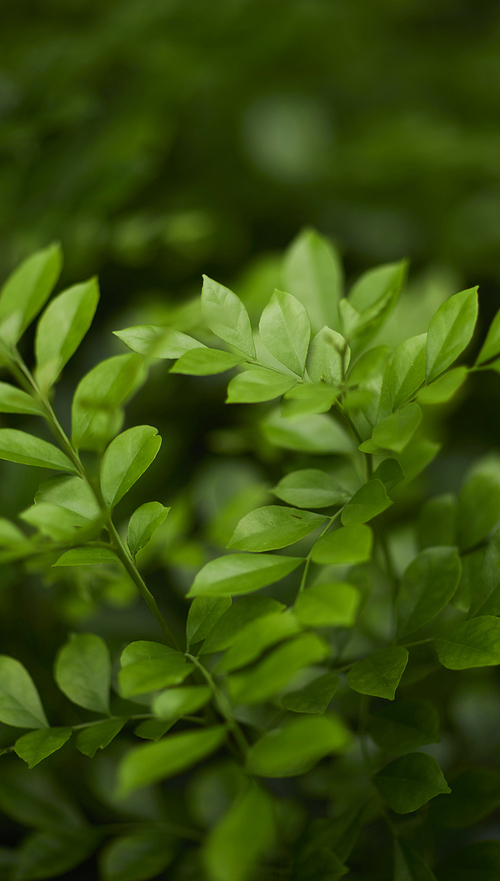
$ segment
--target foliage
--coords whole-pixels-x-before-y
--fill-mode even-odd
[[[56,472],[41,483],[32,506],[22,513],[23,529],[5,517],[0,523],[0,560],[8,572],[20,566],[32,577],[41,575],[60,617],[51,676],[23,644],[0,656],[1,811],[16,824],[33,828],[17,846],[0,850],[0,877],[15,881],[68,876],[96,854],[102,881],[139,881],[157,877],[226,881],[283,877],[332,881],[350,872],[354,879],[438,879],[476,869],[493,879],[500,868],[499,844],[484,823],[500,805],[500,784],[492,765],[498,734],[475,729],[466,707],[483,714],[474,692],[497,695],[490,669],[500,665],[499,579],[500,461],[495,452],[478,459],[466,475],[459,495],[436,494],[421,502],[422,474],[440,452],[435,438],[446,408],[472,375],[500,371],[498,316],[471,366],[465,364],[479,309],[477,288],[451,295],[428,318],[428,332],[405,337],[404,261],[365,272],[345,296],[338,256],[326,239],[306,231],[285,257],[291,293],[276,290],[263,310],[257,334],[243,301],[225,286],[205,277],[201,298],[204,342],[176,329],[139,325],[116,333],[132,351],[98,362],[78,383],[71,406],[71,436],[53,409],[54,384],[89,327],[98,299],[95,279],[64,291],[46,305],[35,332],[35,370],[30,370],[17,347],[20,336],[48,300],[61,262],[57,247],[36,253],[7,280],[0,297],[0,358],[11,379],[0,388],[3,412],[24,418],[20,428],[0,428],[0,459]],[[244,485],[210,523],[207,535],[190,538],[189,525],[182,523],[184,502],[141,501],[124,523],[115,512],[161,453],[158,431],[148,424],[124,427],[124,408],[161,360],[175,360],[170,372],[205,377],[237,369],[228,382],[228,403],[255,404],[252,427],[256,459],[286,451],[271,505],[261,487]],[[66,635],[67,598],[83,587],[127,605],[140,595],[154,618],[148,628],[133,608],[129,634],[93,632],[83,614]],[[65,789],[76,769],[85,769],[80,808]],[[401,336],[393,347],[381,342],[384,324],[393,314]],[[54,443],[24,429],[36,416],[51,433]],[[179,583],[169,592],[158,575],[165,566]]]

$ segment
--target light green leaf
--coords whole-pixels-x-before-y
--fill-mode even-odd
[[[250,663],[257,658],[269,647],[283,641],[299,632],[301,628],[297,618],[291,613],[272,612],[267,615],[261,616],[245,625],[237,634],[231,646],[218,664],[215,669],[217,673],[230,671],[238,669]]]
[[[158,452],[162,442],[156,428],[145,425],[133,427],[122,433],[112,440],[105,452],[101,463],[100,482],[103,499],[106,505],[111,508],[116,505],[142,475],[154,460]]]
[[[429,383],[437,377],[452,364],[463,351],[471,340],[477,319],[478,305],[477,286],[452,296],[441,305],[431,320],[428,331],[426,376]]]
[[[284,688],[298,670],[323,660],[329,653],[328,645],[315,634],[307,633],[289,641],[275,649],[261,662],[247,671],[232,674],[227,677],[227,684],[231,698],[235,703],[255,704],[266,700],[275,695]]]
[[[220,597],[198,596],[192,602],[189,609],[186,627],[186,633],[188,645],[199,642],[205,639],[221,616],[231,607],[232,601],[230,597]]]
[[[476,360],[476,365],[481,365],[500,357],[500,309],[496,314],[490,326],[484,343],[480,351]]]
[[[303,625],[313,627],[350,627],[354,625],[361,597],[357,588],[348,583],[323,583],[309,587],[300,593],[297,598],[293,610],[297,618]]]
[[[147,544],[156,530],[164,521],[172,508],[165,507],[159,502],[153,501],[142,505],[131,515],[128,526],[127,538],[127,542],[130,552],[133,557]]]
[[[56,728],[46,728],[39,730],[29,732],[16,740],[14,746],[14,750],[19,757],[25,761],[30,769],[34,767],[41,761],[61,748],[70,739],[72,732],[71,727],[60,727]]]
[[[111,548],[86,546],[82,548],[75,548],[63,553],[53,565],[54,567],[67,566],[76,566],[97,565],[113,563],[116,564],[118,559],[115,553]]]
[[[62,265],[62,252],[59,244],[52,244],[47,248],[37,252],[26,259],[9,277],[2,287],[0,294],[0,337],[9,345],[15,345],[18,341],[27,327],[43,306],[53,289],[59,277]]]
[[[76,742],[77,749],[83,754],[91,758],[94,756],[98,749],[105,749],[123,728],[128,718],[124,717],[101,721],[82,729],[77,733]]]
[[[143,356],[164,359],[179,359],[185,352],[198,348],[206,348],[204,344],[185,334],[169,327],[162,327],[151,325],[140,325],[113,332],[129,349]]]
[[[59,651],[55,663],[54,674],[57,684],[63,693],[74,703],[87,709],[103,713],[109,713],[109,692],[111,673],[111,663],[108,649],[105,643],[99,636],[89,633],[72,635],[69,640]]]
[[[472,547],[479,542],[488,537],[489,533],[496,527],[500,519],[500,456],[496,454],[491,454],[476,461],[466,474],[458,500],[457,527],[459,545],[462,551]]]
[[[229,289],[207,277],[203,275],[203,285],[201,299],[202,311],[205,322],[215,335],[222,339],[252,359],[256,357],[252,331],[248,314],[241,300]]]
[[[378,454],[388,451],[402,453],[420,424],[422,417],[422,412],[418,404],[412,402],[402,408],[386,418],[375,426],[371,439],[360,444],[359,448],[362,452]],[[403,468],[406,476],[407,471]]]
[[[279,482],[271,491],[276,496],[289,504],[303,508],[320,508],[344,504],[350,496],[331,475],[318,469],[305,469],[290,473],[283,478]]]
[[[437,881],[447,881],[451,880],[458,881],[497,881],[500,870],[500,843],[496,840],[481,840],[468,845],[456,851],[439,863],[436,872]]]
[[[66,455],[53,445],[27,433],[15,429],[3,428],[0,431],[0,459],[33,466],[47,468],[67,472],[75,472],[76,468]]]
[[[293,719],[280,728],[276,728],[267,733],[250,748],[247,758],[247,768],[250,773],[266,777],[282,777],[295,776],[311,769],[321,758],[332,753],[341,752],[350,744],[350,734],[340,717],[332,715],[315,717],[309,716]]]
[[[266,554],[257,555],[247,553],[243,554],[232,554],[221,557],[207,563],[199,572],[187,596],[192,597],[200,595],[211,596],[229,596],[249,593],[280,580],[303,563],[303,558]]]
[[[258,595],[239,598],[221,617],[213,627],[200,650],[202,654],[226,650],[233,644],[237,636],[245,626],[254,620],[272,612],[277,612],[284,609],[284,605],[269,597]]]
[[[188,715],[196,712],[200,709],[210,700],[212,693],[211,689],[207,686],[188,686],[184,687],[171,688],[161,692],[153,701],[152,705],[152,709],[155,715],[162,719],[167,720],[176,719],[184,715]]]
[[[172,861],[175,855],[175,846],[173,840],[163,831],[148,828],[130,832],[123,836],[112,839],[100,854],[100,878],[104,881],[144,881],[162,874],[164,870]]]
[[[341,521],[344,526],[351,526],[365,523],[384,511],[393,504],[391,499],[388,496],[384,485],[379,479],[371,479],[356,492],[349,503],[344,508],[341,514]]]
[[[307,382],[297,384],[287,391],[280,402],[281,410],[282,415],[288,418],[316,414],[327,413],[335,402],[340,394],[340,390],[324,383],[317,383]]]
[[[341,261],[336,250],[328,239],[311,229],[305,229],[295,239],[285,253],[283,269],[284,287],[306,307],[314,331],[318,331],[325,323],[335,328],[338,322],[337,311],[337,304],[343,293],[343,273]]]
[[[436,639],[435,644],[440,664],[449,669],[458,670],[476,667],[494,666],[500,663],[500,618],[485,615],[463,622],[448,629],[445,634]]]
[[[40,484],[35,499],[36,503],[47,503],[66,509],[80,517],[82,526],[99,520],[102,512],[92,489],[81,477],[70,476],[50,478]]]
[[[366,562],[371,558],[373,542],[373,534],[370,528],[362,523],[337,529],[319,538],[312,550],[311,555],[312,561],[321,565],[336,564],[356,564]]]
[[[6,518],[0,516],[0,546],[10,547],[19,543],[20,542],[25,542],[27,537],[25,535],[17,526]]]
[[[95,526],[88,521],[82,522],[83,518],[78,514],[66,508],[48,503],[40,502],[20,514],[20,518],[36,528],[43,534],[57,541],[65,541],[69,540],[83,542],[87,538],[95,537],[100,530],[100,525]],[[82,525],[88,528],[82,530]]]
[[[97,279],[93,278],[88,281],[74,286],[60,294],[50,302],[38,322],[35,340],[36,369],[35,376],[38,384],[45,393],[57,379],[62,369],[77,349],[90,327],[99,299],[99,289]]]
[[[221,746],[226,737],[226,729],[222,724],[204,730],[186,731],[170,735],[156,743],[141,745],[129,751],[121,761],[118,770],[118,787],[117,796],[122,799],[138,788],[172,777],[188,769],[212,753]]]
[[[179,684],[192,672],[193,666],[183,654],[162,644],[146,641],[135,641],[125,648],[121,656],[121,669],[118,676],[121,694],[125,697],[130,697],[167,687]]]
[[[426,744],[439,742],[439,719],[438,714],[433,704],[425,700],[398,700],[391,703],[371,706],[367,727],[368,732],[376,744],[382,749],[390,753],[401,754],[413,751]]]
[[[400,839],[394,839],[394,868],[393,881],[436,881],[435,877],[419,853],[415,851],[404,841]]]
[[[362,313],[374,306],[391,292],[400,292],[405,276],[407,265],[405,261],[397,263],[382,265],[364,272],[351,287],[348,297],[350,303],[358,312]]]
[[[17,660],[6,655],[0,655],[0,721],[8,725],[24,728],[34,728],[39,729],[48,727],[48,723],[36,688],[31,677],[23,665]]]
[[[170,369],[171,373],[190,375],[205,376],[219,374],[231,369],[244,361],[243,357],[218,349],[196,347],[191,349],[183,354]]]
[[[400,465],[403,471],[405,478],[401,485],[402,489],[415,479],[415,477],[425,469],[433,460],[437,455],[441,448],[441,444],[425,439],[412,441],[408,446],[397,458]]]
[[[460,580],[461,564],[456,548],[438,546],[425,549],[415,557],[404,572],[398,596],[398,615],[399,619],[398,632],[402,635],[406,635],[422,627],[437,616],[451,600]]]
[[[16,413],[36,415],[43,415],[43,410],[33,397],[9,383],[0,382],[0,413]]]
[[[267,440],[275,446],[298,451],[316,454],[334,454],[351,453],[353,449],[353,442],[345,430],[334,420],[325,414],[313,415],[306,418],[285,418],[277,411],[261,423],[262,430]]]
[[[415,392],[425,380],[427,334],[422,334],[409,338],[399,345],[395,352],[389,367],[384,384],[387,383],[387,392],[391,410],[398,408]]]
[[[349,298],[339,301],[339,311],[343,334],[348,339],[355,339],[358,348],[365,346],[377,333],[390,314],[400,294],[406,280],[407,268],[406,260],[396,264],[389,264],[378,267],[363,274],[350,291]]]
[[[292,712],[314,714],[324,714],[338,687],[339,683],[339,676],[333,673],[326,673],[319,676],[302,688],[288,692],[280,697],[278,701],[279,705]]]
[[[302,303],[290,294],[276,290],[262,313],[259,328],[261,338],[268,351],[279,361],[299,376],[303,376],[311,332],[308,314]]]
[[[253,874],[254,869],[260,858],[270,850],[273,845],[275,837],[275,818],[271,796],[257,786],[255,782],[249,781],[248,786],[242,795],[235,800],[220,822],[211,830],[205,843],[203,856],[209,877],[215,881],[247,881]]]
[[[350,688],[359,693],[394,700],[395,692],[408,661],[408,651],[400,646],[394,646],[376,652],[366,658],[356,662],[347,673],[347,682]]]
[[[391,809],[400,814],[409,813],[416,810],[433,798],[441,793],[447,793],[451,791],[435,759],[424,753],[410,753],[391,762],[374,776],[374,781],[381,796]]]
[[[314,383],[326,383],[333,386],[337,386],[342,382],[349,365],[351,353],[346,341],[343,336],[325,325],[313,338],[310,345],[307,360],[307,372]]]
[[[441,375],[429,385],[421,389],[417,395],[417,401],[422,404],[429,405],[444,403],[451,399],[466,380],[469,371],[467,367],[462,366],[453,369]]]
[[[226,403],[257,403],[271,400],[282,395],[293,387],[297,381],[292,377],[279,374],[265,367],[256,367],[250,368],[234,377],[228,385]]]
[[[373,376],[383,374],[388,361],[392,354],[392,352],[389,346],[381,345],[369,349],[364,352],[355,361],[350,369],[349,378],[349,386],[359,386],[369,389]]]
[[[287,508],[280,506],[271,505],[253,510],[240,520],[227,547],[247,551],[259,552],[282,548],[293,544],[313,531],[325,521],[326,516],[292,508]]]

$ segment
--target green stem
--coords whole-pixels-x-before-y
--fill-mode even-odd
[[[304,589],[306,584],[308,571],[311,561],[314,544],[307,556],[304,558],[305,564],[298,592],[300,594]],[[328,518],[327,524],[322,531],[318,539],[324,536],[327,532],[335,520],[341,513],[345,506],[342,506],[335,514]]]
[[[185,656],[195,665],[202,675],[211,689],[215,699],[218,709],[225,720],[238,745],[244,759],[248,750],[248,744],[242,729],[234,718],[231,711],[231,707],[225,695],[217,685],[211,674],[195,656],[186,651]]]

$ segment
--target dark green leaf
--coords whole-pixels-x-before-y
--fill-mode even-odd
[[[10,384],[11,383],[0,382],[0,412],[5,413],[16,413],[36,415],[43,415],[43,410],[33,397],[25,392]]]
[[[291,505],[297,506],[301,508],[319,508],[343,504],[349,497],[348,493],[337,482],[332,476],[325,472],[317,469],[306,469],[290,473],[280,480],[278,484],[271,490],[274,495]]]
[[[477,365],[483,364],[496,358],[500,358],[500,309],[496,314],[490,326],[485,340],[476,360]]]
[[[402,453],[420,424],[422,417],[422,412],[418,404],[410,403],[386,418],[375,426],[371,439],[360,444],[359,448],[362,452],[380,454],[386,451]],[[406,476],[408,472],[403,468]]]
[[[201,648],[200,653],[208,653],[225,650],[231,646],[242,629],[253,620],[268,614],[282,610],[284,606],[277,601],[269,597],[257,595],[239,598],[221,617],[214,626]]]
[[[137,508],[130,518],[128,526],[127,538],[127,542],[130,552],[133,557],[147,544],[156,530],[164,521],[172,508],[164,507],[160,502],[152,501],[144,504]]]
[[[311,627],[352,627],[355,622],[361,597],[356,587],[347,583],[322,583],[310,587],[299,594],[293,608],[296,616],[303,625]]]
[[[60,650],[56,658],[54,674],[57,683],[62,692],[74,703],[87,709],[103,713],[109,713],[109,693],[111,670],[111,664],[108,648],[104,642],[99,636],[92,634],[73,634],[70,639]]]
[[[323,414],[313,415],[306,418],[285,418],[277,412],[261,423],[264,435],[269,442],[275,446],[293,450],[318,454],[332,454],[351,453],[353,449],[353,443],[350,437],[342,427],[328,415]]]
[[[174,776],[186,770],[212,753],[223,743],[226,737],[226,729],[222,724],[204,730],[186,731],[170,735],[156,743],[141,745],[129,751],[121,761],[118,770],[118,797],[122,799],[136,789]]]
[[[464,829],[488,816],[500,807],[500,776],[493,768],[475,767],[464,771],[452,780],[452,791],[449,797],[440,796],[433,803],[431,807],[431,815],[433,822],[446,827]]]
[[[354,691],[364,694],[394,700],[395,692],[408,661],[408,651],[400,646],[394,646],[389,648],[381,650],[354,664],[347,674],[347,683]]]
[[[185,334],[169,327],[162,327],[151,325],[140,325],[112,332],[133,351],[144,356],[165,359],[178,359],[186,352],[196,348],[205,348],[204,344]]]
[[[107,448],[101,463],[100,484],[104,502],[110,508],[117,504],[147,469],[155,458],[161,445],[161,438],[155,428],[145,425],[132,427],[114,438]]]
[[[139,737],[157,742],[174,725],[176,720],[170,720],[166,721],[153,718],[140,723],[134,730],[134,734]]]
[[[306,307],[314,331],[318,330],[325,324],[335,327],[337,323],[337,304],[343,293],[343,274],[341,262],[337,253],[330,241],[311,229],[305,229],[297,237],[285,253],[284,266],[284,287]]]
[[[226,403],[255,403],[268,401],[280,396],[292,388],[297,381],[292,377],[279,374],[265,367],[254,366],[236,376],[231,380],[228,386]]]
[[[450,601],[459,583],[461,571],[460,559],[455,548],[441,547],[428,548],[417,555],[404,572],[398,596],[399,633],[405,635],[419,629],[435,618]]]
[[[266,554],[255,555],[249,554],[232,554],[220,557],[206,564],[197,575],[187,597],[202,596],[229,596],[249,593],[280,580],[303,563],[303,558]]]
[[[64,553],[53,565],[54,567],[67,566],[77,566],[96,565],[113,563],[117,564],[117,558],[115,552],[110,548],[89,546],[82,548],[74,548]]]
[[[405,842],[399,839],[395,839],[394,844],[394,868],[393,881],[435,881],[435,877],[421,856],[415,851]]]
[[[466,474],[459,498],[458,505],[457,526],[460,549],[465,550],[472,547],[477,543],[487,537],[496,526],[500,518],[500,456],[492,454],[475,462]]]
[[[324,714],[338,687],[339,683],[339,677],[333,673],[326,673],[317,677],[307,685],[297,690],[288,692],[281,697],[278,702],[284,708],[292,712],[314,714]]]
[[[170,373],[189,375],[206,376],[219,374],[233,368],[245,360],[243,357],[221,350],[197,347],[191,349],[183,354],[170,369]]]
[[[470,611],[471,615],[477,615],[479,611],[483,615],[500,615],[500,527],[494,534],[488,545],[483,561],[479,577],[474,578],[473,590],[471,592],[471,600]],[[467,555],[466,559],[476,555]]]
[[[265,649],[294,635],[301,629],[296,617],[290,613],[272,612],[267,615],[261,616],[245,625],[236,636],[231,646],[216,667],[216,673],[231,671],[244,666],[259,657]]]
[[[426,370],[427,382],[431,382],[452,364],[467,346],[472,337],[477,319],[478,304],[477,287],[463,291],[451,297],[442,304],[431,320],[428,331],[427,350],[427,366]]]
[[[53,289],[59,277],[62,265],[62,252],[59,244],[52,244],[47,248],[37,252],[26,259],[9,277],[2,287],[0,294],[0,336],[9,345],[15,345],[18,341],[27,327],[43,306]]]
[[[392,458],[387,458],[379,464],[373,473],[372,477],[375,479],[381,480],[388,492],[389,492],[403,481],[405,476],[403,471],[398,461]]]
[[[247,758],[247,768],[250,773],[266,777],[286,777],[304,773],[316,764],[321,758],[332,753],[343,751],[350,743],[350,734],[340,717],[332,715],[324,716],[307,716],[293,719],[280,728],[275,729],[264,735],[250,748]]]
[[[429,385],[423,388],[418,392],[417,397],[418,402],[425,405],[433,405],[446,402],[452,398],[465,381],[468,375],[468,371],[467,367],[461,366],[453,369],[443,374]]]
[[[196,712],[206,704],[210,699],[212,695],[211,689],[207,686],[187,686],[183,687],[171,688],[161,692],[153,701],[152,708],[155,715],[162,719],[169,720],[176,719],[182,716],[191,714]]]
[[[371,479],[358,490],[343,510],[340,518],[343,525],[347,527],[365,523],[384,511],[393,504],[391,499],[388,496],[384,485],[379,479]]]
[[[25,826],[60,831],[68,827],[81,827],[86,825],[86,820],[53,775],[49,775],[42,769],[38,767],[34,770],[30,770],[16,760],[11,764],[3,757],[2,762],[2,773],[0,777],[0,809],[6,816],[15,820]]]
[[[439,718],[433,704],[425,700],[398,700],[393,703],[371,706],[367,729],[371,737],[379,747],[387,752],[398,754],[412,751],[426,744],[439,742]]]
[[[436,639],[436,649],[440,663],[449,669],[458,670],[474,667],[494,666],[500,663],[500,619],[492,616],[481,616],[450,627],[443,635]]]
[[[37,765],[41,761],[61,748],[69,739],[72,733],[72,729],[68,727],[60,727],[58,728],[46,728],[39,730],[31,731],[17,739],[14,745],[14,750],[20,758],[25,761],[30,769]]]
[[[453,546],[457,544],[456,528],[457,510],[457,499],[453,494],[449,493],[430,498],[421,507],[418,520],[418,544],[423,549],[435,546]]]
[[[302,303],[290,294],[276,290],[262,313],[259,328],[261,338],[269,352],[279,361],[299,376],[303,376],[311,332],[308,314]]]
[[[100,854],[100,878],[104,881],[146,881],[161,874],[172,861],[175,854],[175,849],[172,840],[162,831],[154,829],[145,829],[127,833],[126,835],[113,839]]]
[[[229,289],[203,275],[203,286],[201,299],[203,316],[206,323],[215,335],[227,342],[251,358],[255,359],[255,349],[250,321],[246,310],[240,299]]]
[[[210,597],[200,596],[195,598],[191,604],[189,609],[186,627],[186,633],[188,646],[193,643],[199,642],[205,639],[221,616],[231,607],[232,602],[230,597],[222,597],[218,598]]]
[[[40,729],[49,726],[42,706],[38,692],[28,672],[20,662],[6,655],[0,655],[0,721],[8,725],[24,728],[33,728]]]
[[[79,751],[85,755],[92,758],[99,749],[105,749],[123,728],[127,720],[126,718],[116,718],[98,722],[80,730],[77,735],[76,740],[76,746]]]
[[[33,466],[53,469],[68,472],[75,472],[76,468],[69,458],[55,446],[34,436],[15,429],[3,428],[0,431],[0,459]]]
[[[34,881],[34,879],[53,879],[66,873],[86,860],[91,855],[98,845],[101,837],[94,829],[87,829],[58,831],[36,832],[25,838],[18,852],[18,859],[15,874],[16,881]]]
[[[271,505],[256,509],[248,514],[240,520],[227,547],[241,550],[258,552],[282,548],[293,544],[313,531],[325,521],[325,516],[293,508],[287,508],[280,506]]]
[[[441,793],[447,793],[451,791],[435,759],[424,753],[411,753],[394,760],[386,766],[374,776],[374,782],[382,797],[392,810],[402,815],[416,810],[433,798]]]
[[[204,860],[210,878],[214,881],[246,881],[253,875],[254,869],[260,858],[270,850],[273,845],[275,837],[275,818],[271,796],[250,780],[248,786],[241,796],[235,800],[220,822],[210,832],[204,848]]]
[[[312,550],[311,555],[313,562],[324,565],[333,564],[354,564],[366,562],[370,559],[373,545],[373,534],[370,528],[362,523],[337,529],[319,538]]]
[[[338,386],[343,380],[349,365],[351,353],[344,337],[329,327],[325,325],[314,337],[311,342],[307,358],[307,371],[312,381],[318,383],[326,383],[333,386]]]
[[[496,840],[482,840],[468,845],[449,856],[438,865],[436,872],[437,881],[473,881],[497,881],[500,871],[500,843]]]

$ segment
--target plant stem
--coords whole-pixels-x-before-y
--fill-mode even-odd
[[[186,651],[185,655],[198,669],[212,690],[216,703],[221,714],[224,718],[235,739],[242,754],[244,759],[248,750],[248,744],[242,729],[232,714],[230,705],[225,695],[217,685],[211,674],[195,656]]]
[[[311,560],[314,544],[307,556],[304,558],[305,562],[305,566],[303,572],[300,584],[298,593],[300,594],[304,589],[306,584],[307,576]],[[324,536],[331,526],[335,520],[341,513],[345,506],[342,506],[335,514],[328,518],[328,522],[320,534],[318,539]]]

